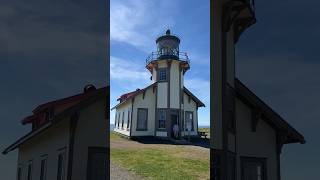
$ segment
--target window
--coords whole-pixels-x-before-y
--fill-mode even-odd
[[[29,162],[27,172],[27,180],[31,180],[32,178],[32,162],[33,161]]]
[[[228,85],[227,88],[227,96],[226,100],[227,106],[227,112],[226,117],[227,115],[228,130],[233,133],[235,133],[236,129],[236,125],[235,110],[235,96],[233,88]]]
[[[122,125],[121,126],[123,130],[124,124],[124,120],[125,114],[124,113],[126,112],[123,112],[122,115]]]
[[[120,118],[121,114],[119,112],[118,117],[117,127],[119,128]]]
[[[17,180],[22,180],[22,168],[20,165],[17,170]]]
[[[41,160],[40,175],[40,180],[45,180],[46,178],[46,171],[47,163],[47,159],[46,158]]]
[[[115,113],[115,121],[114,125],[116,128],[117,122],[117,113]]]
[[[130,111],[128,111],[127,124],[127,129],[129,129],[130,125],[130,114],[131,116]]]
[[[141,131],[146,131],[147,129],[147,123],[148,109],[142,108],[138,108],[137,121],[137,126],[136,130]]]
[[[57,176],[57,180],[64,180],[65,172],[65,161],[66,161],[65,157],[65,153],[63,152],[59,154],[58,157],[58,163]]]
[[[266,158],[250,157],[241,157],[241,163],[242,179],[244,180],[248,179],[257,180],[265,180],[267,179],[266,174]]]
[[[166,119],[166,111],[164,110],[159,110],[158,119],[159,117],[158,121],[159,120],[158,128],[161,129],[165,128],[166,127],[165,123]]]
[[[104,180],[111,179],[107,177],[109,177],[110,171],[108,167],[108,152],[107,148],[101,147],[88,147],[88,151],[87,168],[87,177],[82,179],[93,180]]]
[[[186,121],[185,130],[187,131],[192,130],[190,131],[194,131],[193,115],[193,112],[189,111],[186,111],[185,114],[185,123]]]
[[[228,180],[236,180],[236,156],[233,154],[229,153],[228,156]]]
[[[166,81],[167,79],[167,69],[165,68],[159,68],[158,73],[158,78],[159,76],[158,81]]]

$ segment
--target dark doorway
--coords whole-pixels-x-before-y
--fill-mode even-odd
[[[176,138],[180,137],[180,133],[179,130],[180,129],[179,124],[179,117],[177,113],[172,112],[170,116],[171,122],[171,136],[172,138]],[[175,126],[176,124],[179,128],[178,127],[178,133],[177,137],[175,137],[174,130],[173,130]]]
[[[241,157],[242,180],[265,180],[267,179],[266,172],[266,160],[265,158],[247,157]]]

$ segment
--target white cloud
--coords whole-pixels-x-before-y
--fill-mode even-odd
[[[146,86],[151,83],[150,78],[151,74],[148,70],[144,68],[143,64],[138,64],[133,61],[130,59],[127,60],[116,57],[111,56],[110,61],[110,74],[111,84],[116,84],[123,88],[126,91],[131,91],[136,89],[137,88],[142,88]]]
[[[146,69],[142,69],[143,65],[137,64],[132,61],[119,58],[111,56],[110,61],[110,72],[111,80],[124,81],[144,81],[148,82],[150,75],[150,74]]]
[[[115,1],[111,1],[110,16],[110,37],[111,41],[116,41],[130,44],[144,51],[150,51],[150,44],[152,44],[156,36],[163,30],[163,32],[168,26],[171,27],[175,24],[171,16],[167,14],[175,11],[170,11],[170,9],[175,7],[174,3],[170,1],[166,1],[162,2],[146,0],[139,0]],[[154,9],[161,9],[162,7],[166,11],[159,11],[155,12]]]

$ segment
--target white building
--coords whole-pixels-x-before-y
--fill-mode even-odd
[[[173,135],[173,126],[178,125],[180,138],[187,135],[196,136],[198,131],[198,108],[205,105],[184,86],[184,75],[190,67],[189,60],[187,54],[179,51],[179,46],[180,40],[177,36],[170,34],[170,30],[167,30],[165,35],[158,37],[156,41],[157,45],[157,51],[151,54],[146,61],[146,67],[151,74],[151,83],[148,87],[124,94],[118,99],[119,103],[111,109],[116,109],[115,122],[115,126],[114,131],[130,137],[137,136],[148,136],[167,137],[171,138]]]
[[[291,143],[305,143],[304,137],[284,120],[281,116],[259,98],[235,77],[235,46],[241,35],[244,31],[256,22],[254,4],[254,0],[216,0],[211,3],[212,30],[211,53],[212,54],[211,65],[212,78],[211,87],[213,93],[211,96],[211,143],[211,179],[216,180],[281,180],[280,156],[283,145]]]
[[[18,157],[17,180],[106,180],[108,175],[107,159],[109,151],[106,138],[108,138],[107,128],[108,118],[106,111],[106,106],[107,88],[96,89],[92,84],[85,87],[83,93],[62,99],[46,103],[39,106],[33,110],[33,115],[27,117],[22,120],[22,124],[32,124],[32,130],[4,150],[2,154],[6,154],[18,147]]]

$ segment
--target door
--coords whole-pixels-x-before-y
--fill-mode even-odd
[[[87,176],[87,180],[106,180],[109,173],[109,169],[107,165],[107,148],[101,147],[89,147],[88,152]]]
[[[174,113],[171,113],[170,117],[171,121],[171,137],[173,137],[174,139],[175,135],[174,137],[174,133],[173,129],[175,125],[178,125],[178,127],[179,127],[179,119],[178,116],[179,118],[178,114]],[[178,137],[180,137],[180,131],[178,134]],[[177,128],[179,129],[180,129],[180,128]]]
[[[243,158],[241,159],[242,169],[242,180],[266,180],[266,162],[265,158]]]

